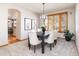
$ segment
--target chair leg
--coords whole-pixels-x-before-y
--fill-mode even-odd
[[[29,43],[29,49],[30,51],[31,46]]]
[[[53,46],[54,48],[54,44],[53,42]]]
[[[28,37],[28,43],[29,51],[31,47],[30,42]]]
[[[29,41],[28,45],[29,47],[29,51],[31,47],[30,42]]]
[[[34,46],[34,54],[36,50],[36,46]]]
[[[50,44],[50,50],[52,50],[52,44]]]

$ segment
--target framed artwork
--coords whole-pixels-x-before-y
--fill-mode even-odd
[[[32,29],[36,29],[36,20],[32,19]]]
[[[24,30],[31,30],[32,28],[32,22],[30,18],[24,18]]]

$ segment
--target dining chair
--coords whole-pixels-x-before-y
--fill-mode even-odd
[[[57,42],[58,36],[58,31],[56,30],[53,31],[54,35],[54,43],[56,46]]]
[[[29,34],[29,41],[30,45],[31,45],[34,46],[34,52],[35,54],[36,46],[37,45],[41,43],[41,42],[42,41],[38,40],[37,35],[35,31],[31,31]],[[31,46],[28,48],[30,49],[31,47]]]
[[[49,33],[49,37],[46,39],[45,40],[46,43],[50,44],[50,50],[52,50],[52,43],[54,48],[54,39],[55,41],[54,36],[54,34],[51,30]]]
[[[41,32],[43,30],[40,28],[36,30],[38,31],[36,32]]]

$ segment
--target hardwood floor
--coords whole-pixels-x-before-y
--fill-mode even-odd
[[[16,36],[12,36],[12,35],[8,37],[8,40],[9,44],[15,43],[21,40],[16,39]]]

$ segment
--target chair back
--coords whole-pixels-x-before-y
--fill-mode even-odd
[[[50,42],[54,42],[54,33],[50,31],[49,34],[50,32],[48,39],[46,39]]]
[[[58,33],[55,29],[53,32],[54,34],[54,39],[57,39],[58,35]]]
[[[29,38],[30,44],[34,45],[39,42],[38,41],[37,35],[35,31],[31,31],[29,34]]]
[[[37,32],[41,32],[42,31],[41,27],[40,29],[37,29]]]

